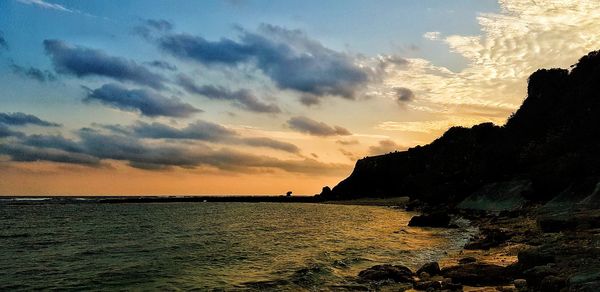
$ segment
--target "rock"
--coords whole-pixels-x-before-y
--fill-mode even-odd
[[[525,196],[532,191],[532,182],[528,180],[511,180],[513,181],[496,182],[485,185],[480,188],[457,205],[458,208],[463,209],[486,211],[508,211],[517,210],[523,207],[526,203]]]
[[[426,272],[422,272],[418,274],[417,274],[420,280],[425,281],[429,280],[431,277],[431,275]]]
[[[362,271],[358,275],[359,279],[363,281],[381,281],[390,280],[395,282],[410,283],[414,282],[413,277],[413,272],[408,268],[403,266],[395,265],[383,264],[385,265],[377,265]]]
[[[444,291],[463,291],[463,285],[450,282],[441,282],[441,290]]]
[[[423,272],[425,272],[430,275],[438,275],[440,272],[440,268],[438,263],[436,262],[431,262],[424,264],[421,268],[417,270],[417,275],[419,275]]]
[[[525,270],[535,266],[545,265],[546,264],[555,262],[555,258],[553,254],[549,251],[538,248],[532,248],[523,250],[518,253],[518,264],[521,266],[522,270]]]
[[[561,277],[550,275],[551,276],[547,276],[541,281],[540,288],[541,291],[550,292],[558,292],[560,291],[567,286],[567,282],[566,279]]]
[[[543,266],[538,266],[531,268],[527,270],[523,273],[527,282],[528,287],[532,288],[539,287],[543,279],[549,276],[553,276],[559,274],[552,265],[541,265]]]
[[[513,236],[513,233],[504,230],[498,229],[490,229],[488,230],[484,230],[483,233],[486,236],[482,239],[480,239],[467,244],[464,248],[470,250],[487,250],[490,248],[498,246],[508,240]]]
[[[537,222],[542,232],[547,233],[553,233],[560,232],[564,230],[574,230],[577,226],[577,222],[571,218],[547,217],[541,217],[543,218],[538,218]]]
[[[474,257],[466,257],[461,259],[457,262],[460,264],[465,264],[477,262],[477,259]]]
[[[433,290],[440,289],[442,288],[442,284],[440,282],[436,281],[422,281],[424,282],[419,282],[415,284],[414,288],[418,290]]]
[[[450,222],[451,218],[447,213],[441,212],[437,212],[439,213],[434,213],[426,215],[419,215],[412,217],[407,226],[416,227],[448,227]]]
[[[527,289],[527,283],[525,279],[515,279],[513,282],[514,285],[517,290],[522,291],[526,291]]]
[[[451,278],[453,283],[459,283],[465,285],[479,286],[492,285],[500,285],[512,282],[511,276],[505,267],[490,264],[476,263],[469,263],[467,264],[443,268],[440,273],[444,276]]]

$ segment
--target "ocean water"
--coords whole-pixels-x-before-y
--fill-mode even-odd
[[[469,233],[459,229],[449,230],[406,227],[407,222],[413,214],[388,207],[289,203],[192,203],[104,204],[93,202],[50,203],[46,201],[27,201],[1,200],[0,206],[0,290],[61,289],[138,290],[260,290],[289,291],[333,290],[356,285],[355,277],[360,270],[382,263],[402,264],[414,269],[426,262],[443,257],[445,252],[457,250],[466,242]]]

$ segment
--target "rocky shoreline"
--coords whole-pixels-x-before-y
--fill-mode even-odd
[[[457,218],[465,218],[480,229],[480,233],[467,243],[462,251],[456,254],[451,254],[438,262],[427,263],[415,272],[406,267],[395,265],[376,265],[357,274],[359,281],[368,285],[370,290],[389,291],[580,291],[598,291],[600,285],[600,211],[592,209],[564,210],[562,213],[548,212],[537,206],[532,206],[517,211],[495,212],[488,212],[454,209],[443,212],[431,212],[425,209],[424,214],[411,221],[411,226],[438,228],[455,228],[452,222]]]

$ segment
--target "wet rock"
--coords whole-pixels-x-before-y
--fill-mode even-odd
[[[560,273],[551,265],[543,265],[541,266],[537,266],[524,271],[523,275],[527,281],[528,287],[539,287],[543,279],[549,276],[554,276]]]
[[[542,232],[547,233],[553,233],[560,232],[566,230],[575,230],[577,226],[577,222],[571,218],[546,217],[544,218],[538,218],[537,222]]]
[[[425,272],[430,275],[438,275],[440,272],[440,268],[438,263],[436,262],[431,262],[424,264],[421,268],[417,270],[417,275],[420,275],[421,273]]]
[[[439,212],[435,213],[422,215],[419,215],[412,217],[407,226],[416,227],[448,227],[450,223],[451,217],[447,213],[443,212]]]
[[[513,283],[515,287],[518,291],[526,291],[527,289],[527,283],[525,279],[515,279],[513,282]]]
[[[384,265],[377,265],[362,271],[358,275],[359,279],[363,281],[381,281],[390,280],[396,282],[410,283],[414,282],[413,277],[413,272],[408,268],[403,266],[397,265],[392,265],[386,264]]]
[[[463,285],[459,284],[453,283],[450,281],[445,281],[441,282],[441,291],[463,291]]]
[[[435,290],[440,289],[442,288],[442,284],[440,282],[436,281],[422,281],[424,282],[419,282],[415,284],[414,288],[418,290]]]
[[[510,239],[513,235],[512,233],[504,230],[498,229],[483,230],[484,238],[469,243],[463,248],[470,250],[487,250],[493,247],[496,247]]]
[[[518,263],[522,270],[525,270],[529,268],[555,262],[555,258],[553,254],[549,251],[541,248],[531,248],[523,250],[518,253]]]
[[[547,276],[541,281],[540,288],[541,291],[554,292],[558,292],[560,291],[567,286],[567,282],[566,279],[558,276],[549,275],[551,276]]]
[[[465,264],[477,262],[477,259],[474,257],[466,257],[461,259],[457,262],[460,264]]]
[[[507,269],[504,267],[496,265],[479,263],[469,263],[467,264],[443,268],[440,273],[444,276],[451,278],[453,283],[459,283],[465,285],[479,286],[492,285],[500,285],[512,282],[511,276]]]

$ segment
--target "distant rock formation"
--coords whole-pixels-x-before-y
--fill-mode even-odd
[[[471,128],[453,127],[429,145],[413,147],[406,151],[364,158],[358,161],[352,174],[332,189],[324,188],[320,198],[329,200],[374,197],[408,196],[430,204],[445,204],[455,206],[467,199],[462,205],[478,208],[485,205],[486,201],[498,199],[504,202],[508,208],[515,208],[527,201],[547,202],[555,198],[578,198],[582,200],[595,200],[593,205],[597,205],[597,185],[600,180],[600,51],[594,51],[583,57],[570,70],[560,69],[541,69],[530,75],[528,85],[528,94],[521,107],[510,117],[503,127],[484,122]]]

